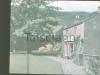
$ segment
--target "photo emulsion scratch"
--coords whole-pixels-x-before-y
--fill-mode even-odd
[[[11,6],[10,27],[10,54],[9,73],[12,74],[57,74],[76,75],[100,75],[100,24],[100,1],[61,1],[54,0],[56,1],[50,0],[11,0]]]

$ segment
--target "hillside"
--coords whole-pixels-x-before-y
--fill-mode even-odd
[[[100,55],[100,34],[99,36],[100,32],[100,13],[96,13],[96,16],[90,19],[89,21],[85,22],[85,38],[86,36],[85,41],[85,52],[90,54],[99,55]]]
[[[60,23],[63,25],[69,25],[74,24],[75,18],[76,16],[80,16],[80,19],[79,20],[85,19],[90,13],[84,12],[60,12],[57,14],[57,18],[60,19]],[[17,29],[20,28],[24,26],[24,24],[22,25],[17,25],[13,28]]]
[[[58,14],[58,18],[62,21],[60,22],[66,26],[69,26],[74,24],[75,22],[76,16],[80,16],[81,17],[77,20],[80,21],[84,19],[90,14],[92,13],[82,12],[61,12],[59,13]]]
[[[80,16],[80,19],[79,20],[81,20],[87,17],[86,16],[88,16],[90,13],[87,13],[87,12],[60,12],[57,14],[58,19],[60,19],[60,23],[61,23],[61,25],[64,25],[67,26],[67,25],[71,25],[75,23],[75,17],[79,15]],[[11,42],[10,45],[12,51],[13,50],[15,46],[15,49],[17,49],[17,50],[25,50],[26,49],[25,39],[22,38],[18,38],[19,37],[13,36],[11,35],[10,39],[11,38],[10,42]],[[36,42],[34,43],[33,41],[30,45],[31,49],[38,49],[40,47],[39,43],[36,44]],[[17,25],[17,26],[14,26],[15,29],[21,28],[22,26],[24,26],[24,25]],[[16,45],[14,46],[14,41],[16,39]],[[11,28],[13,30],[13,28]],[[12,32],[11,32],[12,33]],[[38,45],[37,45],[38,44]]]

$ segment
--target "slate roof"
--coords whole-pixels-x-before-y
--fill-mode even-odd
[[[83,23],[84,22],[86,22],[90,20],[99,14],[97,13],[99,12],[94,12],[90,14],[87,18],[82,20],[77,23],[73,24],[63,28],[64,30],[67,29],[71,28],[72,27],[77,26]]]

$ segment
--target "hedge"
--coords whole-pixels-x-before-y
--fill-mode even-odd
[[[37,50],[33,50],[32,53],[33,55],[42,56],[57,56],[61,54],[61,50],[55,51],[42,52],[40,52]]]

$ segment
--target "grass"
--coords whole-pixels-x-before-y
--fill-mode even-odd
[[[30,55],[30,62],[29,67],[30,65],[29,72],[31,74],[63,74],[63,71],[60,63],[51,59],[50,59],[45,56],[36,56]],[[27,66],[26,55],[24,54],[18,54],[14,55],[16,54],[11,54],[10,57],[10,70],[9,68],[11,74],[12,73],[20,73],[21,74],[22,73],[27,74]]]

